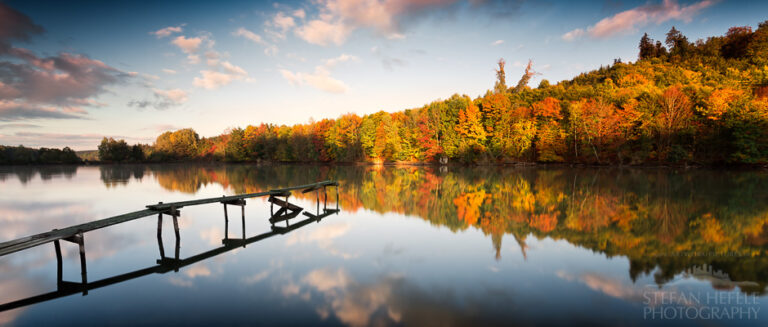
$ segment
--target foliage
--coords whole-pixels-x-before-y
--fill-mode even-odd
[[[219,136],[201,139],[192,128],[162,133],[152,145],[129,149],[124,142],[104,139],[99,154],[104,161],[150,161],[183,160],[271,161],[280,162],[428,162],[446,159],[468,163],[497,163],[527,161],[605,164],[766,164],[768,158],[768,22],[762,22],[754,32],[750,26],[733,27],[723,35],[692,42],[674,27],[665,35],[665,46],[644,34],[639,43],[638,60],[632,64],[616,60],[612,64],[555,84],[543,80],[536,89],[527,84],[536,73],[530,61],[517,85],[507,88],[504,59],[499,60],[494,87],[478,98],[457,94],[421,107],[392,113],[383,111],[361,116],[350,113],[334,119],[324,119],[294,126],[261,124],[232,129]]]
[[[74,151],[67,147],[61,149],[43,148],[35,149],[22,146],[12,147],[0,145],[0,164],[5,165],[49,164],[73,164],[80,163],[81,160]]]
[[[768,282],[768,189],[768,174],[763,171],[715,171],[700,169],[682,172],[671,169],[623,169],[516,168],[454,167],[445,172],[435,167],[404,166],[387,168],[364,166],[292,165],[262,165],[190,166],[173,167],[153,166],[152,172],[160,185],[170,190],[195,193],[205,184],[217,183],[235,193],[249,193],[304,183],[307,179],[339,181],[339,204],[343,212],[354,212],[363,209],[383,214],[392,212],[413,217],[454,232],[477,230],[489,237],[498,259],[502,241],[515,240],[525,256],[527,238],[560,240],[611,257],[619,256],[630,262],[629,275],[633,279],[642,274],[655,275],[660,285],[694,265],[708,264],[727,273],[734,282],[751,281],[759,285],[740,285],[740,292],[765,295]],[[314,201],[315,193],[295,194],[301,200]],[[329,191],[331,202],[336,197]]]

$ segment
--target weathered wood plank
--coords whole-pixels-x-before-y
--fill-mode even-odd
[[[181,208],[187,206],[197,205],[210,203],[227,202],[244,199],[272,195],[280,192],[266,191],[268,192],[261,192],[245,194],[202,199],[185,201],[166,203],[147,205],[146,207],[153,210],[159,210],[168,209],[172,207],[177,208]]]
[[[124,214],[104,219],[72,226],[65,228],[51,231],[29,236],[14,240],[0,243],[0,256],[5,255],[36,246],[57,240],[71,237],[77,234],[86,232],[145,217],[157,214],[157,212],[148,209]]]
[[[296,210],[300,210],[304,209],[298,206],[275,197],[270,197],[268,201],[283,208],[284,208],[295,211]]]
[[[330,186],[338,186],[338,182],[327,180],[328,181],[323,181],[321,182],[303,185],[285,188],[271,190],[271,192],[282,192],[303,189],[307,189],[315,187]]]
[[[291,219],[297,217],[301,211],[299,210],[295,210],[291,212],[279,215],[277,215],[270,217],[269,222],[273,224],[279,222]]]
[[[319,215],[315,215],[306,211],[302,213],[304,215],[310,218],[317,220],[319,220],[336,213],[341,211],[340,210],[334,209],[325,209],[323,213]]]

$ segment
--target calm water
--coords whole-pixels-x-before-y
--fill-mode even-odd
[[[339,180],[339,213],[279,236],[270,234],[269,203],[263,198],[247,200],[245,237],[263,236],[243,248],[222,248],[225,226],[221,204],[181,208],[179,258],[191,263],[178,271],[158,269],[157,218],[149,217],[85,234],[88,282],[105,284],[84,294],[57,293],[55,252],[52,243],[0,257],[0,306],[26,299],[37,303],[0,312],[0,324],[24,326],[67,325],[213,325],[535,325],[587,323],[598,325],[712,325],[765,326],[768,313],[768,175],[765,171],[727,172],[702,170],[620,169],[467,168],[367,167],[166,165],[82,167],[0,168],[0,242],[141,209],[148,204],[260,191],[330,179]],[[64,280],[80,282],[80,264],[76,245],[64,241]],[[165,257],[174,257],[176,249],[172,223],[166,218],[163,233]],[[230,207],[229,238],[243,236],[239,208]],[[293,196],[290,201],[316,214],[315,193]],[[336,208],[336,193],[331,189],[328,206]],[[299,214],[293,224],[307,218]]]

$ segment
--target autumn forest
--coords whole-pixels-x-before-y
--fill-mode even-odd
[[[129,145],[125,141],[105,138],[99,146],[99,159],[104,162],[220,161],[239,162],[447,162],[488,164],[524,162],[596,164],[600,165],[687,164],[712,165],[735,164],[762,164],[768,162],[768,24],[766,20],[754,31],[749,27],[732,27],[723,35],[692,42],[673,26],[663,41],[654,41],[646,33],[639,42],[637,61],[629,64],[617,59],[611,64],[553,85],[544,78],[535,88],[527,85],[536,72],[530,61],[524,74],[514,85],[508,85],[504,59],[498,61],[494,87],[478,98],[458,94],[417,108],[390,113],[382,111],[360,117],[353,113],[294,126],[263,124],[231,129],[219,136],[202,138],[191,128],[162,133],[152,145]],[[24,147],[2,147],[0,151],[0,163],[46,162]]]

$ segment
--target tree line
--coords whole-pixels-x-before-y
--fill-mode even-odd
[[[599,164],[752,164],[768,162],[768,24],[766,20],[754,31],[748,26],[730,28],[725,34],[691,42],[673,26],[664,42],[652,40],[646,33],[640,40],[637,62],[627,64],[617,60],[612,64],[555,84],[543,79],[535,89],[527,85],[535,73],[530,63],[516,86],[506,86],[505,60],[499,60],[493,89],[476,98],[458,94],[420,107],[391,113],[383,111],[362,116],[351,113],[340,117],[293,125],[258,124],[229,130],[215,137],[202,138],[191,128],[160,134],[153,145],[114,145],[110,139],[101,158],[110,161],[154,161],[189,160],[308,162],[431,162],[440,160],[467,163],[548,162]]]
[[[62,149],[44,148],[35,149],[22,146],[13,147],[0,145],[0,165],[16,165],[39,164],[77,164],[82,162],[75,152],[68,147]]]

